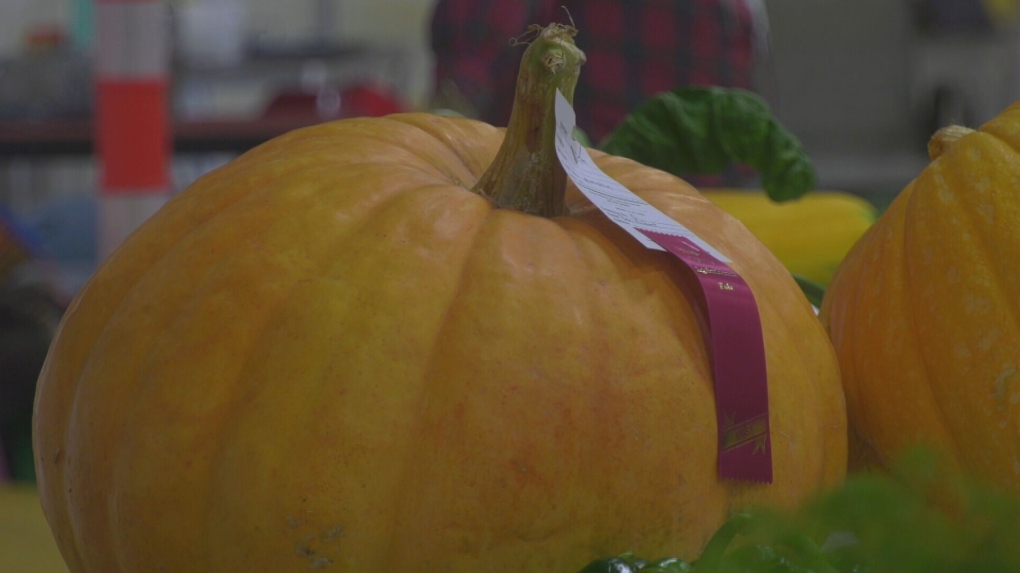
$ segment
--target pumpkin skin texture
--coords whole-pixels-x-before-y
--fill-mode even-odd
[[[646,250],[597,212],[570,186],[567,191],[573,215],[549,220],[498,208],[460,186],[475,181],[501,142],[501,131],[481,123],[426,115],[407,115],[375,120],[351,120],[304,129],[265,144],[193,184],[144,225],[96,274],[68,311],[41,377],[35,423],[41,497],[71,571],[303,571],[318,564],[340,571],[573,571],[592,558],[625,550],[692,557],[732,510],[755,502],[788,506],[841,479],[846,469],[845,414],[834,354],[812,310],[780,263],[738,223],[677,178],[616,157],[598,156],[602,169],[724,251],[756,292],[761,312],[770,378],[775,479],[772,485],[721,482],[717,479],[713,385],[693,300],[694,282],[666,254]]]
[[[1020,105],[1013,105],[975,132],[960,135],[958,129],[939,132],[929,146],[934,159],[903,191],[842,262],[826,293],[820,313],[840,358],[851,430],[851,468],[884,468],[894,463],[907,447],[922,445],[937,451],[949,466],[1013,492],[1020,493],[1020,330],[1017,311],[1020,295],[1020,195],[1016,190],[1020,175]]]
[[[843,478],[846,464],[846,420],[835,355],[810,306],[780,263],[742,226],[677,178],[624,159],[596,155],[603,170],[726,253],[757,294],[769,371],[774,484],[722,482],[718,479],[713,386],[695,298],[696,281],[665,253],[646,250],[567,185],[562,216],[545,218],[502,207],[472,191],[510,133],[476,121],[408,113],[385,118],[345,120],[298,130],[260,146],[192,184],[145,224],[106,261],[69,308],[40,377],[34,431],[41,502],[72,572],[307,571],[310,567],[349,572],[573,571],[597,557],[626,551],[693,557],[730,513],[754,503],[790,506]]]

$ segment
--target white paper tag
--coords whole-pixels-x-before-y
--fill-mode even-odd
[[[567,175],[589,200],[613,221],[649,249],[665,250],[638,230],[637,228],[684,237],[724,263],[730,263],[729,259],[699,237],[685,226],[669,217],[639,197],[603,172],[593,161],[585,148],[572,137],[577,118],[573,108],[563,95],[557,89],[555,107],[557,125],[556,134],[556,150],[560,161]]]

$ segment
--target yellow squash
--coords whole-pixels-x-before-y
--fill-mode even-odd
[[[703,190],[705,197],[744,223],[752,233],[768,247],[791,272],[823,285],[827,284],[841,261],[853,245],[873,223],[877,217],[877,211],[873,205],[859,196],[837,191],[812,191],[797,200],[782,202],[772,201],[764,192],[753,190],[708,188]]]

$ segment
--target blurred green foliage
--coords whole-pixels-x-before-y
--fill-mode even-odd
[[[997,573],[1020,571],[1020,499],[966,477],[942,464],[936,455],[922,448],[909,451],[888,473],[861,473],[850,475],[840,487],[814,497],[793,513],[762,509],[735,515],[718,530],[696,562],[688,563],[678,559],[647,561],[629,554],[601,559],[588,564],[580,573],[756,573],[760,572],[781,573]]]

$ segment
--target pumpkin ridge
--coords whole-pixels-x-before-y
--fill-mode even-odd
[[[168,241],[156,239],[155,243],[161,252],[154,256],[147,253],[141,253],[148,261],[143,271],[134,275],[129,284],[118,284],[116,277],[111,277],[106,274],[91,279],[73,303],[72,309],[77,309],[84,299],[108,296],[107,291],[112,288],[123,292],[121,304],[104,314],[100,321],[101,325],[91,328],[93,336],[86,337],[87,343],[94,350],[102,335],[124,310],[123,298],[130,299],[137,295],[139,285],[144,284],[151,273],[175,249],[167,247]],[[91,361],[87,360],[80,365],[75,375],[77,381],[67,406],[67,416],[77,418],[84,407],[82,403],[88,400],[82,394],[90,389],[86,374],[91,367]],[[181,236],[189,235],[204,225],[206,221],[234,205],[237,201],[231,201],[223,204],[206,219],[182,233]],[[84,542],[89,533],[74,525],[69,524],[73,536],[78,542],[75,547],[89,547]],[[77,440],[70,434],[71,424],[64,426],[63,444],[73,444]],[[69,463],[64,467],[65,479],[80,468]],[[89,317],[75,317],[73,311],[67,320],[79,322]],[[137,256],[137,253],[118,253],[110,256],[115,257]],[[174,208],[187,205],[176,201]],[[81,562],[85,562],[85,557],[79,555],[77,559]],[[86,357],[92,352],[91,348],[85,353]],[[237,199],[243,199],[247,195],[241,195]],[[172,211],[168,209],[162,216]]]
[[[855,419],[851,421],[851,410],[847,406],[847,424],[856,435],[848,436],[848,449],[852,455],[852,459],[847,464],[860,463],[867,464],[869,459],[867,452],[877,452],[870,438],[855,431],[861,424]],[[842,315],[841,320],[845,322],[856,322],[860,311],[865,308],[860,302],[861,298],[864,293],[863,282],[838,283],[837,287],[849,292],[849,302],[843,305],[839,310]],[[845,385],[844,395],[850,394],[855,402],[864,392],[857,376],[846,376],[843,372],[847,369],[857,370],[859,366],[855,362],[848,365],[841,365],[841,384]],[[838,343],[837,355],[842,355],[845,349],[851,349],[847,352],[857,355],[853,349],[858,345],[857,336],[842,335],[838,340],[833,339],[834,345]],[[873,225],[861,239],[861,243],[870,243],[876,240],[877,229]],[[866,452],[860,452],[854,449],[853,442],[855,436],[862,445],[868,447]],[[863,410],[863,417],[867,420],[869,411]],[[870,426],[873,422],[866,421],[865,424]],[[867,261],[858,261],[862,264],[867,264]],[[853,470],[860,469],[856,467],[849,467]],[[852,391],[847,387],[853,385]]]
[[[551,522],[551,527],[543,529],[536,536],[525,535],[515,529],[511,531],[514,540],[527,543],[534,550],[546,546],[554,540],[556,536],[565,532],[566,522],[560,521]],[[515,226],[534,221],[527,217],[514,213],[498,212],[500,217],[509,218]],[[622,273],[620,264],[609,261],[610,270],[618,276],[618,280],[622,283],[627,282],[627,273]],[[587,425],[593,421],[583,414],[587,405],[575,409],[579,423]],[[585,509],[584,505],[577,505],[576,501],[572,504],[565,501],[565,509],[571,511],[573,516]],[[504,230],[494,231],[499,235],[512,237],[520,234],[520,231]],[[586,450],[582,452],[575,452],[581,460],[588,460],[599,456],[594,456]],[[584,487],[588,489],[596,489],[602,484],[598,483],[587,483]],[[604,528],[597,531],[592,535],[600,536],[599,539],[603,539],[606,535]],[[563,245],[563,255],[577,247]],[[590,264],[578,260],[576,264],[589,268]],[[580,444],[571,444],[575,447],[590,446],[587,442]],[[595,376],[592,378],[593,389],[599,386],[594,382],[599,377]],[[595,331],[587,330],[591,334],[595,335]],[[553,512],[554,517],[560,515]],[[590,367],[596,366],[589,362]],[[571,300],[578,300],[572,296]],[[572,241],[572,246],[577,244]],[[584,292],[583,288],[578,292]]]
[[[903,213],[902,217],[893,217],[889,222],[869,228],[841,266],[839,275],[848,273],[857,280],[846,280],[844,276],[833,282],[824,302],[822,315],[841,360],[842,379],[847,397],[848,417],[855,432],[850,439],[852,469],[857,470],[889,465],[892,461],[888,452],[900,449],[901,444],[886,431],[874,439],[870,429],[887,424],[887,412],[865,407],[876,386],[897,384],[901,381],[894,375],[876,382],[875,367],[863,361],[858,347],[866,347],[869,342],[860,331],[832,328],[832,318],[839,324],[861,324],[874,319],[870,317],[877,311],[888,312],[886,305],[896,308],[897,303],[883,298],[878,307],[872,308],[862,302],[869,297],[868,285],[876,272],[887,278],[893,272],[906,284],[908,276],[903,244],[909,231],[905,221],[913,209],[916,181],[911,181],[888,208],[887,213]],[[929,400],[924,403],[925,411],[945,434],[946,426],[945,413],[933,407],[934,395],[929,387],[920,391],[929,394]],[[898,288],[905,302],[898,303],[900,307],[911,306],[911,310],[901,314],[909,333],[914,332],[915,315],[912,306],[905,296],[910,290]],[[913,360],[912,364],[919,364],[922,359],[919,352],[908,350]],[[884,349],[879,349],[878,361],[888,360]],[[912,338],[910,349],[916,348],[916,336],[909,334]],[[894,248],[881,248],[886,244],[898,245]],[[898,266],[889,260],[899,258]],[[867,427],[868,432],[856,431]]]
[[[814,380],[817,376],[811,368],[821,366],[818,353],[828,353],[836,361],[836,355],[830,344],[822,348],[810,347],[805,344],[804,330],[817,327],[819,335],[827,337],[824,328],[809,308],[807,316],[811,323],[807,325],[786,320],[780,321],[769,321],[767,316],[798,316],[792,311],[794,306],[810,305],[795,285],[792,277],[788,272],[784,278],[791,283],[790,294],[786,299],[776,294],[768,294],[761,285],[755,285],[752,278],[762,276],[747,268],[748,283],[755,295],[764,328],[768,324],[781,326],[783,332],[775,339],[795,341],[791,345],[799,359],[794,361],[804,380]],[[829,468],[838,467],[841,476],[845,472],[847,447],[845,443],[833,444],[824,441],[817,450],[821,453],[819,462],[813,467],[801,467],[798,471],[814,470],[817,480],[822,481],[832,478]],[[831,416],[820,416],[815,427],[801,434],[809,436],[825,436],[834,433],[826,430],[835,430],[843,436],[847,430],[845,397],[841,395],[838,404],[832,404]],[[818,403],[826,403],[824,387],[810,383],[805,385],[807,391],[811,392]],[[773,424],[776,434],[795,442],[794,437],[783,435],[781,421],[773,415]],[[770,384],[775,384],[774,371],[770,363],[769,374]],[[773,440],[774,447],[782,444],[781,440]],[[772,339],[763,331],[767,344]],[[770,395],[770,403],[777,398]],[[775,408],[776,412],[785,411],[781,408]],[[799,441],[805,442],[802,436]],[[796,301],[788,300],[796,297]]]
[[[485,198],[459,186],[454,186],[459,190],[481,201],[485,211],[480,220],[474,224],[474,231],[468,240],[461,234],[461,240],[465,241],[452,285],[447,294],[442,311],[437,317],[431,328],[434,334],[421,369],[423,379],[417,392],[419,396],[427,398],[418,400],[419,407],[413,410],[414,419],[408,424],[410,428],[418,428],[417,436],[425,435],[422,430],[427,424],[426,418],[428,399],[443,382],[432,374],[439,359],[439,353],[449,337],[444,333],[448,332],[450,323],[461,295],[465,292],[471,254],[476,251],[479,238],[496,209]],[[402,509],[413,506],[408,500],[418,492],[409,487],[397,487],[391,504],[394,517],[388,524],[390,547],[398,547],[407,542],[402,536],[397,515]],[[413,477],[418,468],[415,463],[417,458],[413,454],[421,445],[414,440],[407,440],[404,449],[407,453],[401,457],[401,465],[393,482],[399,486],[414,482]],[[392,554],[381,557],[381,562],[387,568],[392,567]],[[450,182],[432,184],[435,187],[450,190]],[[456,336],[451,342],[456,343]]]
[[[1010,324],[1020,324],[1020,301],[1013,297],[1005,296],[1003,285],[1009,284],[998,265],[985,263],[984,265],[996,280],[990,281],[998,294],[1003,295],[997,297],[1000,307],[1004,307],[1011,317],[1006,322]],[[987,256],[983,257],[981,261],[994,261],[998,259],[992,255],[994,251],[989,244],[990,237],[982,232],[971,232],[969,236],[978,238],[973,243],[978,246]],[[981,223],[975,220],[978,213],[978,208],[972,209],[958,209],[957,212],[963,215],[962,219],[967,221],[970,230],[981,230]],[[1007,148],[1011,153],[1020,154],[1020,150],[1011,145],[1008,141],[995,134],[982,131],[976,133],[987,135],[993,141]],[[987,190],[988,195],[993,195],[1001,191],[997,189]],[[969,194],[966,199],[974,199]],[[993,201],[990,196],[987,201]]]
[[[241,224],[250,229],[254,229],[257,234],[253,235],[246,233],[237,233],[234,244],[242,244],[246,241],[259,241],[258,237],[277,227],[282,228],[286,225],[286,220],[274,215],[270,216],[273,224],[266,226],[260,226],[242,222],[251,217],[251,213],[239,212],[235,209],[248,208],[258,205],[262,200],[257,191],[252,192],[239,198],[239,200],[227,206],[226,210],[235,210],[235,216],[240,218]],[[382,198],[382,194],[366,194],[355,196],[346,196],[344,203],[352,201],[362,205],[367,199],[372,205],[368,211],[362,214],[362,221],[373,221],[377,219],[376,215],[381,210],[391,207],[392,199],[398,199],[402,196],[407,196],[406,191],[416,188],[415,181],[407,181],[402,189],[392,189],[388,198]],[[349,236],[363,231],[363,229],[371,223],[364,222],[359,225],[354,226],[339,234],[337,238],[332,242],[333,246],[321,244],[319,250],[326,252],[345,242]],[[204,238],[200,235],[204,230],[204,222],[189,233],[190,237],[183,239],[180,248],[186,251],[195,249],[198,244],[204,242]],[[132,290],[142,288],[152,280],[145,280],[148,274],[155,271],[163,264],[169,264],[165,256],[152,264],[146,273],[140,276]],[[305,188],[300,191],[300,197],[310,197],[321,196],[318,190],[331,185],[331,181],[321,181],[317,184],[314,184]],[[216,280],[217,270],[224,261],[223,259],[218,259],[209,266],[209,272],[204,274],[202,281]],[[264,313],[263,325],[269,324],[272,320],[273,313],[268,311]],[[218,244],[222,251],[231,252],[231,247],[220,239]],[[259,336],[255,333],[251,333],[250,345],[258,345]],[[314,267],[306,265],[305,275],[310,274],[314,271]],[[278,300],[281,304],[286,302],[286,294],[280,294]],[[220,216],[221,224],[229,214],[221,211]],[[243,382],[244,377],[239,375],[232,378],[239,383]],[[180,317],[179,311],[176,316],[171,316],[171,322],[177,322]],[[302,202],[300,198],[293,197],[292,201]],[[254,327],[254,322],[248,321],[247,326]],[[139,366],[144,370],[150,367],[144,364]],[[234,263],[233,259],[225,261],[230,265]],[[252,250],[249,248],[244,248],[241,252]],[[168,254],[172,256],[175,252],[171,250]],[[78,390],[82,389],[85,385],[79,385]],[[266,301],[265,297],[261,297],[262,302]],[[296,281],[301,277],[292,277]],[[237,393],[231,394],[228,390],[228,395],[236,395]],[[134,443],[129,439],[128,444]],[[127,297],[130,301],[131,294]],[[129,447],[124,449],[129,452]],[[294,193],[293,188],[289,192]],[[144,387],[138,388],[144,391]],[[115,319],[115,315],[110,318]],[[115,463],[112,467],[117,467]]]
[[[330,155],[325,159],[319,159],[317,168],[329,170],[361,165],[384,165],[390,168],[405,167],[443,179],[457,181],[462,178],[443,169],[453,164],[463,167],[466,172],[474,175],[469,167],[461,163],[459,153],[439,140],[432,134],[411,122],[397,120],[391,117],[356,118],[311,126],[294,130],[304,134],[303,138],[293,137],[289,140],[278,142],[274,140],[265,143],[257,149],[265,154],[289,154],[306,146],[310,148],[334,148],[348,150],[353,147],[358,152]],[[408,132],[419,133],[429,140],[416,145],[404,141]],[[380,136],[378,124],[389,124],[399,128],[399,133]],[[387,150],[386,154],[373,154],[374,146]],[[425,155],[422,151],[440,149],[436,156]],[[457,158],[458,162],[451,162],[449,155]],[[410,113],[405,115],[411,116],[420,114]],[[439,143],[439,145],[426,145],[430,143]],[[400,156],[395,155],[396,150],[400,152]]]
[[[808,367],[813,367],[818,363],[817,356],[819,349],[806,347],[802,339],[803,325],[793,325],[788,321],[780,321],[785,335],[778,338],[796,341],[792,345],[796,354],[801,360],[796,361],[798,369],[806,380],[814,379],[815,375]],[[846,452],[845,448],[820,447],[821,459],[815,468],[803,467],[801,471],[813,469],[818,480],[823,481],[827,478],[826,471],[834,463],[845,466]],[[837,429],[841,434],[847,430],[845,397],[841,403],[842,416],[822,416],[819,420],[819,430],[828,429]],[[788,314],[780,309],[774,297],[757,296],[760,305],[770,307],[770,313],[779,316],[784,316]],[[811,392],[818,402],[824,402],[824,391],[816,384],[807,384],[807,390]],[[777,434],[782,434],[777,421],[773,421]],[[829,432],[819,431],[816,435],[823,436]],[[793,436],[782,436],[792,442]],[[763,315],[767,312],[760,308]],[[824,331],[819,323],[819,330]]]
[[[470,186],[465,187],[464,177],[457,175],[451,167],[458,167],[472,176],[477,181],[481,174],[475,172],[460,150],[441,139],[434,133],[424,128],[417,123],[408,120],[416,116],[430,114],[410,113],[376,118],[381,121],[398,125],[403,129],[409,129],[422,134],[430,140],[431,145],[401,146],[418,160],[417,165],[421,167],[428,167],[432,170],[421,169],[425,173],[438,173],[445,180],[470,190]],[[445,160],[439,162],[421,153],[425,149],[441,149]],[[379,138],[385,142],[392,146],[393,140]],[[446,120],[440,116],[433,116],[437,119]],[[457,161],[449,161],[451,156]]]
[[[304,272],[297,275],[289,272],[280,274],[292,278],[290,285],[276,294],[272,307],[260,309],[260,320],[246,319],[247,342],[235,355],[246,357],[241,363],[236,365],[234,373],[220,378],[220,392],[226,399],[215,408],[220,414],[204,417],[202,426],[215,435],[224,435],[227,439],[213,442],[217,447],[209,453],[212,460],[222,461],[233,443],[230,437],[236,434],[241,418],[251,414],[250,410],[236,407],[250,397],[248,393],[232,389],[243,386],[253,369],[258,367],[262,354],[249,350],[258,347],[267,338],[267,330],[279,317],[288,311],[289,293],[303,277],[314,273],[315,268],[307,263]],[[207,467],[209,479],[199,479],[188,489],[190,496],[189,502],[195,502],[200,507],[206,507],[201,500],[228,499],[230,491],[235,484],[227,483],[217,477],[224,473],[218,464],[213,463]],[[143,404],[159,404],[159,388],[147,387],[143,385],[136,389],[149,397],[137,396],[136,401]],[[129,437],[121,440],[125,445],[120,456],[126,459],[134,450],[136,441]],[[215,559],[216,547],[203,546],[187,548],[191,551],[202,551],[206,559]],[[215,515],[205,514],[206,530],[215,531]],[[199,282],[206,284],[217,279],[217,273],[214,269],[211,274],[204,275]],[[140,366],[139,372],[143,373],[159,366],[148,361]],[[139,418],[146,415],[147,409],[139,408],[132,423],[138,423]],[[355,233],[357,229],[352,229],[329,243],[338,244],[350,233]],[[184,316],[179,312],[171,318],[171,324],[179,323]],[[329,244],[320,243],[320,250],[327,253],[330,249]],[[128,475],[128,471],[122,470],[113,474],[122,477]],[[269,228],[256,228],[257,232],[268,232]],[[263,296],[258,298],[264,304],[270,298]],[[273,218],[276,224],[282,224],[280,218]],[[117,551],[117,555],[125,555],[124,551]],[[251,240],[253,236],[241,234]],[[226,264],[233,265],[234,261],[230,260]],[[201,320],[197,315],[193,320]]]
[[[422,200],[423,194],[419,192],[420,188],[415,185],[409,185],[406,192],[395,193],[391,200],[383,203],[372,215],[367,215],[364,220],[372,222],[358,225],[350,229],[347,236],[363,236],[369,233],[389,234],[390,226],[385,221],[400,224],[402,216],[398,213],[412,212],[417,214],[421,209],[416,209],[411,205]],[[333,266],[338,270],[323,269],[320,274],[324,280],[336,280],[345,274],[345,269],[351,269],[345,262],[337,266]],[[432,188],[439,193],[457,193],[459,189],[452,189],[446,185],[435,184]],[[356,292],[372,292],[372,281],[368,281],[357,291],[351,291],[349,295],[357,297]],[[347,306],[345,312],[345,316],[356,315],[359,311],[355,306]],[[319,367],[329,369],[335,360],[326,360]],[[464,200],[471,201],[476,199],[472,196],[463,195]],[[395,214],[389,216],[379,211],[383,209]],[[337,315],[336,319],[340,322],[346,323],[348,321]],[[417,391],[420,395],[428,391],[423,387]],[[338,244],[345,242],[341,237],[334,242]],[[287,298],[299,304],[294,296]],[[411,448],[414,440],[410,440],[407,448]],[[319,402],[325,405],[329,401],[323,400]],[[312,414],[312,418],[318,418],[319,414]],[[281,309],[282,313],[287,315],[286,309]],[[336,415],[336,413],[325,413],[324,415]],[[394,483],[400,483],[398,477]],[[483,201],[478,205],[486,205]],[[330,394],[331,391],[321,390]],[[371,269],[370,265],[364,269]],[[231,484],[224,484],[226,488]],[[468,248],[463,251],[468,253]]]
[[[913,182],[909,188],[910,192],[905,205],[900,237],[902,266],[900,270],[905,287],[900,291],[902,308],[906,308],[911,331],[916,346],[920,342],[916,334],[923,323],[919,316],[922,310],[906,295],[916,291],[917,286],[914,282],[911,265],[917,263],[907,254],[918,249],[910,247],[915,244],[912,239],[917,235],[910,230],[916,227],[915,218],[920,209],[918,203],[923,200],[923,193],[916,192]],[[924,393],[928,403],[933,406],[932,410],[938,413],[943,443],[951,448],[953,460],[959,460],[963,445],[957,442],[955,434],[949,430],[953,427],[952,419],[934,392],[930,384],[924,384]],[[928,380],[935,379],[939,371],[931,363],[928,353],[917,353],[917,361]],[[938,175],[942,168],[940,162],[936,161],[928,166],[929,171],[921,174],[935,182],[939,181]],[[893,461],[886,458],[885,463],[889,464]]]
[[[506,132],[505,128],[497,128],[478,121],[466,118],[445,117],[431,114],[396,114],[387,118],[393,121],[397,121],[422,131],[432,138],[437,145],[450,152],[458,159],[458,165],[463,167],[475,179],[469,184],[458,177],[451,177],[457,184],[470,190],[492,162],[498,149],[499,145]],[[450,132],[452,127],[456,127],[458,135],[464,134],[470,129],[476,137],[481,136],[483,132],[499,133],[499,141],[483,161],[474,153],[469,153],[474,150],[457,144]],[[418,120],[422,120],[423,116],[435,130],[427,129]]]
[[[992,235],[983,231],[979,220],[980,205],[995,201],[993,196],[1001,191],[999,187],[977,189],[972,178],[956,174],[962,167],[952,170],[947,163],[937,166],[933,164],[930,168],[937,172],[943,170],[948,171],[951,178],[944,179],[938,187],[932,185],[929,189],[929,194],[940,192],[945,186],[954,189],[952,201],[946,208],[954,214],[961,227],[958,231],[971,239],[966,243],[981,254],[967,257],[971,268],[984,270],[989,279],[982,292],[993,300],[997,313],[1010,316],[1004,320],[996,318],[995,323],[1007,326],[1012,335],[1002,334],[1004,338],[1015,340],[1017,331],[1015,325],[1020,317],[1017,301],[1006,295],[1004,285],[1009,284],[996,262],[1003,258],[994,256],[994,250],[989,243]],[[1010,161],[997,156],[1001,153],[1010,154],[1017,153],[1008,142],[994,135],[979,131],[969,134],[976,136],[969,145],[976,146],[983,142],[982,155],[996,154],[993,163]],[[967,466],[978,467],[985,465],[979,460],[971,458],[975,450],[962,442],[966,434],[960,426],[969,424],[966,420],[958,421],[954,424],[949,422],[946,427],[954,430],[948,434],[953,438],[955,460],[965,461]],[[992,381],[974,378],[966,380],[975,392],[984,392],[985,385],[993,385]],[[955,400],[950,392],[942,392],[936,401],[942,411]],[[926,365],[927,379],[939,380],[934,369]],[[930,384],[925,387],[934,389],[947,389],[947,384]],[[957,160],[960,156],[946,152],[946,162]]]
[[[533,223],[533,216],[513,211],[504,211],[495,207],[484,197],[476,193],[471,193],[488,204],[488,209],[481,224],[477,225],[458,267],[457,275],[453,282],[454,285],[439,317],[432,329],[433,338],[423,370],[424,380],[419,392],[421,396],[439,395],[443,380],[435,374],[442,359],[440,351],[459,341],[458,337],[452,326],[454,316],[465,311],[458,306],[469,290],[468,279],[476,271],[472,267],[472,261],[478,258],[479,242],[496,217],[521,217],[523,226]],[[430,400],[421,400],[414,412],[412,427],[419,428],[418,435],[427,435],[430,424]],[[418,457],[409,454],[403,457],[396,484],[414,483],[412,478],[421,465]],[[420,492],[410,487],[399,487],[395,496],[394,507],[415,508]],[[391,546],[396,547],[409,543],[400,525],[394,524],[390,530]],[[477,555],[479,547],[464,548],[460,559],[482,559]],[[391,562],[392,556],[385,556],[386,569],[395,569],[405,564]],[[420,444],[409,441],[404,448],[412,454],[420,448]],[[463,535],[469,539],[476,532],[464,528]],[[454,531],[447,527],[449,535]],[[431,567],[437,564],[425,562]],[[448,404],[439,404],[440,408]],[[488,264],[496,264],[489,260]]]
[[[394,198],[394,202],[389,204],[390,216],[385,213],[377,213],[370,218],[373,222],[372,232],[390,235],[395,232],[393,225],[401,225],[406,219],[406,213],[413,213],[412,217],[421,218],[429,210],[419,207],[423,201],[434,201],[442,204],[441,210],[450,213],[465,221],[456,241],[458,264],[452,266],[459,269],[458,276],[444,291],[440,301],[431,296],[426,303],[443,308],[424,331],[440,333],[429,337],[426,342],[431,348],[422,352],[430,357],[422,361],[417,371],[421,373],[420,380],[413,392],[419,398],[413,401],[420,404],[433,393],[435,385],[442,382],[429,376],[438,347],[443,344],[442,329],[450,314],[463,287],[463,277],[466,272],[465,264],[474,249],[474,238],[478,236],[493,211],[487,202],[466,190],[445,184],[437,183],[422,187],[417,185]],[[421,446],[412,438],[423,434],[413,430],[423,424],[419,415],[406,423],[409,439],[402,440],[404,455],[398,454],[394,457],[402,461],[392,480],[393,486],[392,502],[380,508],[380,512],[392,514],[392,519],[387,520],[390,537],[399,542],[399,533],[395,524],[399,522],[399,515],[405,505],[401,501],[414,492],[403,486],[416,469],[412,464],[414,450]],[[367,280],[355,291],[351,291],[351,295],[357,297],[357,292],[366,292],[370,297],[377,284],[375,280]],[[337,273],[327,269],[323,274],[329,277],[342,275],[350,266],[344,264],[336,267]],[[456,195],[455,204],[436,201],[425,194],[437,197]],[[346,311],[353,315],[361,311],[352,305]],[[356,258],[357,265],[370,269],[375,265],[362,263]],[[445,251],[444,258],[449,262],[455,253]],[[472,209],[469,215],[459,205],[470,205]],[[466,240],[468,231],[472,233],[472,240]],[[384,562],[391,556],[380,556]],[[400,245],[394,244],[393,249],[399,249]],[[430,218],[420,220],[432,222]]]

